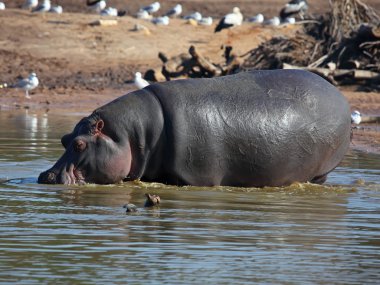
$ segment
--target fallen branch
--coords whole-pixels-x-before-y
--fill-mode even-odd
[[[332,76],[334,79],[345,76],[349,76],[357,80],[375,80],[380,79],[380,73],[367,70],[349,69],[338,69],[332,70],[328,68],[306,67],[302,67],[288,64],[284,63],[283,65],[283,69],[297,69],[306,70],[312,72],[313,72],[322,76],[328,78]]]
[[[195,59],[197,63],[205,72],[210,74],[213,78],[215,76],[219,76],[222,74],[222,70],[210,62],[197,51],[196,50],[194,46],[191,46],[189,50],[190,55]]]

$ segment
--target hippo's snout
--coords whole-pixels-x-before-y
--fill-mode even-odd
[[[56,179],[57,175],[53,172],[51,171],[45,171],[40,174],[38,178],[38,183],[43,184],[57,184],[57,180]]]

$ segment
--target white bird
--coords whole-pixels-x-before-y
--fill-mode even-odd
[[[5,10],[5,4],[2,2],[0,2],[0,10]]]
[[[25,1],[22,7],[24,9],[28,9],[30,10],[37,7],[38,5],[38,0],[25,0]]]
[[[294,24],[296,23],[296,19],[293,17],[289,17],[282,19],[282,23],[285,24]]]
[[[146,80],[142,78],[142,74],[140,72],[136,72],[135,74],[134,83],[137,88],[142,89],[149,85],[150,85]]]
[[[182,5],[180,4],[176,4],[173,8],[168,11],[165,15],[169,17],[175,17],[179,16],[182,12]]]
[[[213,18],[211,17],[202,17],[204,18],[200,18],[202,19],[197,22],[201,25],[208,26],[212,25],[213,21]]]
[[[279,17],[274,17],[265,21],[264,22],[265,25],[275,26],[279,26],[281,22]]]
[[[151,15],[146,11],[141,9],[137,12],[136,17],[139,19],[143,19],[148,20],[152,19],[152,15]]]
[[[100,12],[101,17],[102,16],[121,16],[119,17],[126,15],[127,12],[124,10],[117,10],[116,8],[110,7],[108,7],[104,9]]]
[[[146,11],[150,14],[157,12],[160,8],[160,4],[159,2],[155,2],[151,4],[142,8],[141,9],[141,10],[145,10]]]
[[[99,13],[106,8],[106,1],[104,0],[87,0],[86,3],[86,5],[96,12]]]
[[[283,19],[284,19],[292,15],[297,14],[299,15],[301,19],[303,19],[304,13],[307,11],[308,7],[306,0],[291,0],[290,2],[286,4],[284,8],[280,11],[280,18]]]
[[[239,8],[238,7],[234,7],[232,13],[226,15],[222,18],[218,24],[215,29],[215,33],[228,28],[241,25],[243,20],[243,16],[241,13]]]
[[[351,123],[358,125],[361,123],[361,113],[358,111],[356,110],[352,112],[351,117]]]
[[[60,7],[59,5],[57,6],[52,6],[49,11],[50,13],[61,14],[63,13],[63,9],[61,5]]]
[[[201,13],[197,12],[194,12],[194,13],[184,16],[183,19],[188,20],[192,19],[198,22],[201,21],[202,17]]]
[[[101,17],[102,16],[118,16],[118,12],[116,8],[110,7],[108,7],[104,9],[100,12]]]
[[[40,13],[44,13],[49,11],[51,7],[51,4],[50,0],[44,0],[42,4],[38,5],[37,7],[32,10],[32,12]]]
[[[39,85],[39,81],[35,73],[34,72],[30,74],[29,77],[21,80],[14,85],[11,86],[11,87],[25,90],[25,95],[27,99],[28,99],[32,98],[29,95],[29,90],[33,90],[34,89]]]
[[[264,16],[260,13],[248,19],[249,22],[256,23],[263,23],[264,21]]]
[[[154,18],[150,21],[153,21],[151,22],[157,25],[169,25],[169,17],[167,16],[162,16],[164,17],[160,17]]]

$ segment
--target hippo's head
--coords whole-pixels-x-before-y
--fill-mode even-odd
[[[62,137],[61,141],[66,150],[62,156],[51,169],[41,173],[38,179],[38,183],[57,184],[79,184],[90,183],[107,184],[121,182],[128,174],[131,167],[131,161],[130,148],[127,144],[122,147],[118,144],[109,136],[105,134],[106,127],[104,121],[98,118],[90,117],[88,118],[83,118],[76,126],[73,132]]]

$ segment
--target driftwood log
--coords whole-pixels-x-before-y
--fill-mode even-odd
[[[232,52],[232,47],[226,45],[224,55],[225,59],[225,63],[221,64],[214,64],[207,58],[200,53],[194,46],[190,46],[187,54],[185,53],[169,58],[161,51],[158,56],[162,63],[163,64],[161,70],[148,70],[144,77],[145,79],[153,81],[162,81],[163,78],[168,81],[172,79],[187,78],[214,77],[233,73],[238,67],[239,69],[241,63],[238,56]]]
[[[307,70],[311,72],[315,73],[323,77],[332,83],[337,84],[337,80],[338,81],[343,78],[346,80],[356,81],[365,80],[372,80],[380,82],[380,73],[367,70],[353,69],[343,69],[329,68],[307,67],[302,67],[288,64],[284,63],[283,69],[298,69]]]

